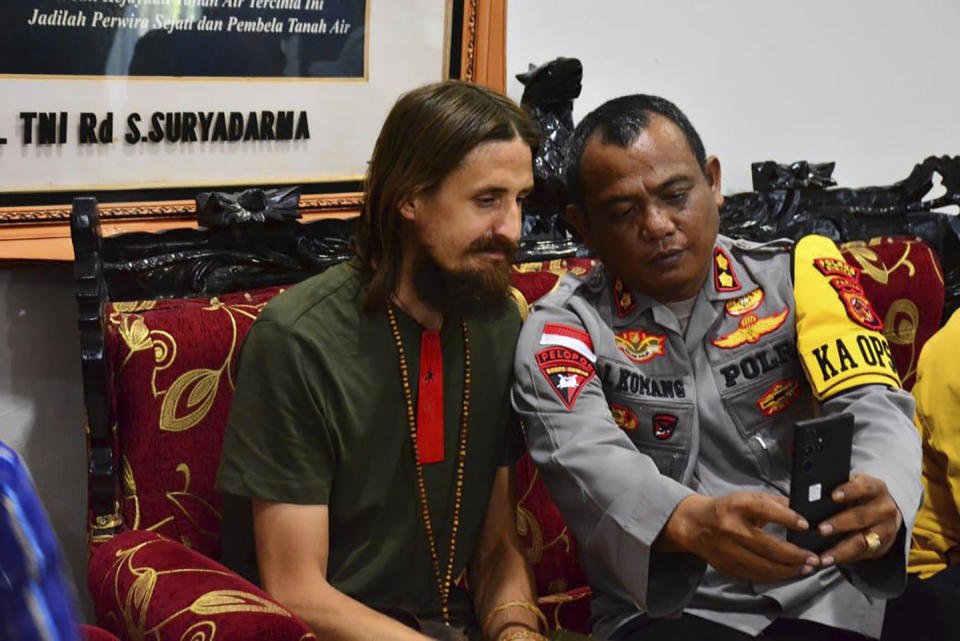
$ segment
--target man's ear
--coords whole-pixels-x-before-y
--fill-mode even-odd
[[[398,205],[398,209],[402,217],[410,221],[416,220],[421,204],[421,194],[418,190],[401,199]]]
[[[579,236],[586,241],[588,228],[586,215],[581,208],[576,205],[571,203],[566,205],[564,218],[567,223],[570,224]]]
[[[718,208],[722,205],[724,199],[721,190],[721,167],[719,159],[715,156],[710,155],[707,159],[706,166],[706,177],[713,193],[714,199]]]

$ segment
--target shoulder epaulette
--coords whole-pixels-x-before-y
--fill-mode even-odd
[[[755,242],[742,239],[736,239],[731,242],[731,249],[738,253],[759,255],[780,254],[790,251],[794,245],[793,241],[786,239],[778,239],[762,242]]]

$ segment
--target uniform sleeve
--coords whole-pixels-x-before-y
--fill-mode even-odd
[[[527,428],[527,446],[566,522],[587,554],[615,578],[644,611],[655,617],[679,611],[690,601],[706,566],[695,556],[653,552],[653,543],[678,503],[694,491],[661,474],[652,459],[639,451],[614,421],[607,404],[592,351],[562,346],[577,345],[577,336],[589,336],[576,314],[559,309],[538,306],[525,323],[518,343],[512,401]],[[546,325],[560,333],[559,344],[540,344]],[[564,327],[570,335],[564,339]]]
[[[505,432],[504,445],[504,451],[500,462],[500,466],[514,466],[525,451],[525,445],[523,433],[519,417],[512,409],[509,413],[507,428]]]
[[[901,593],[906,584],[906,566],[912,529],[922,498],[920,439],[913,424],[915,406],[913,397],[902,389],[888,342],[881,332],[882,322],[861,288],[859,270],[846,263],[836,245],[824,236],[807,236],[794,249],[794,287],[797,323],[797,347],[810,385],[825,414],[848,412],[854,415],[855,422],[850,474],[865,474],[884,480],[903,517],[903,524],[895,544],[883,558],[861,562],[842,569],[850,581],[865,594],[879,598],[890,598]]]
[[[841,569],[852,583],[864,593],[877,598],[887,599],[899,595],[906,586],[906,566],[913,527],[922,499],[921,462],[921,449],[919,436],[913,424],[914,398],[902,389],[878,385],[868,385],[849,390],[825,402],[823,407],[826,414],[848,412],[854,414],[855,422],[851,463],[851,474],[866,474],[884,481],[903,518],[903,523],[895,543],[884,557],[874,560],[863,561]]]
[[[323,409],[320,384],[323,379],[318,356],[309,352],[305,342],[288,329],[272,321],[260,319],[256,322],[248,333],[241,352],[238,379],[232,402],[217,481],[218,489],[229,494],[276,502],[306,504],[327,504],[336,463],[335,451]]]
[[[957,365],[956,347],[960,342],[960,312],[954,312],[947,324],[930,339],[923,348],[918,362],[916,382],[912,392],[917,404],[916,425],[922,437],[923,449],[924,479],[927,493],[924,506],[915,526],[913,549],[911,553],[911,570],[920,573],[921,578],[927,578],[950,563],[950,554],[955,544],[955,534],[960,528],[960,369]]]

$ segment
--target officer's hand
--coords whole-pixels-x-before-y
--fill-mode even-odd
[[[781,581],[809,574],[820,565],[820,558],[816,555],[793,544],[777,538],[762,530],[767,523],[776,523],[794,530],[806,530],[809,526],[801,516],[787,506],[787,499],[760,492],[736,492],[717,499],[694,494],[681,501],[661,532],[656,544],[664,551],[684,552],[697,555],[722,573],[732,576],[767,582]]]
[[[860,474],[852,476],[850,481],[840,486],[832,493],[834,502],[849,505],[846,509],[819,524],[820,533],[826,536],[838,533],[847,535],[820,556],[822,565],[826,566],[882,557],[891,547],[902,524],[902,516],[883,481],[871,476]],[[869,549],[871,539],[880,543],[874,550]]]

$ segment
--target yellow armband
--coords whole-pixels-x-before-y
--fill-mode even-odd
[[[816,399],[822,401],[852,387],[874,383],[899,387],[900,383],[889,345],[881,333],[882,323],[866,296],[859,281],[860,271],[845,261],[836,245],[826,237],[813,235],[802,238],[794,248],[794,288],[796,315],[797,349]]]

